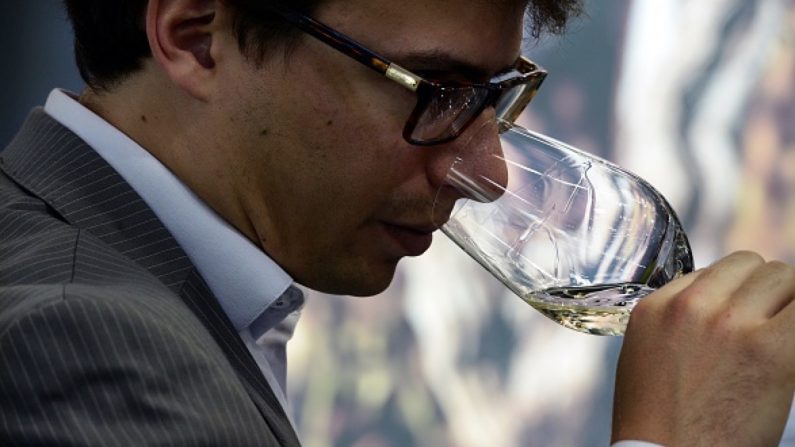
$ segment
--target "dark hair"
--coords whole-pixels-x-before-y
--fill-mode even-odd
[[[554,34],[559,34],[565,31],[567,23],[571,17],[579,16],[583,11],[582,0],[529,0],[527,8],[527,14],[530,20],[531,35],[536,38],[546,32]]]
[[[81,75],[87,84],[96,89],[108,89],[141,68],[144,60],[151,56],[145,30],[144,20],[147,0],[64,0],[74,31],[75,58]],[[254,61],[261,62],[275,43],[287,41],[298,35],[298,31],[274,16],[250,13],[255,9],[254,4],[269,0],[224,0],[235,12],[234,29],[241,51]],[[582,9],[581,0],[530,0],[527,9],[532,36],[536,37],[545,32],[560,33],[564,30],[569,17],[580,14]],[[290,0],[290,6],[311,14],[323,0]]]

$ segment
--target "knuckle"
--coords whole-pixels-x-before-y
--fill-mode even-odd
[[[795,268],[781,261],[771,261],[767,263],[757,271],[758,282],[769,285],[768,287],[781,290],[786,289],[791,291],[795,290]]]
[[[652,305],[647,302],[647,300],[640,300],[632,309],[626,332],[634,331],[634,327],[643,327],[647,326],[649,321],[654,321]]]
[[[738,268],[746,270],[753,270],[764,265],[765,261],[763,257],[757,253],[750,251],[735,251],[705,268],[701,276],[703,278],[709,278],[724,273],[729,269],[734,270]]]
[[[782,277],[787,279],[791,279],[795,278],[795,268],[792,266],[782,261],[774,260],[775,261],[770,261],[765,264],[765,269],[774,274]]]
[[[730,269],[733,271],[739,269],[747,271],[752,271],[762,267],[766,264],[765,259],[757,253],[750,251],[735,251],[724,259],[725,262],[719,262],[710,267],[711,273],[716,273]]]
[[[764,258],[759,254],[755,252],[746,250],[740,250],[732,253],[727,257],[729,258],[741,261],[745,263],[761,265],[765,263]]]
[[[630,321],[635,320],[639,320],[643,319],[650,318],[650,315],[654,313],[654,308],[655,306],[652,300],[647,299],[643,299],[636,303],[631,312],[632,317]]]
[[[715,314],[708,320],[707,324],[712,335],[719,340],[729,341],[737,339],[741,342],[744,338],[743,333],[745,329],[743,325],[743,320],[736,311],[729,307],[720,311]]]
[[[694,320],[699,318],[702,310],[701,295],[698,288],[694,287],[690,287],[682,291],[671,300],[664,313],[664,317],[667,323],[673,325],[692,324]]]

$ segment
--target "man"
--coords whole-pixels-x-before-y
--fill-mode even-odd
[[[371,295],[386,288],[401,257],[421,254],[431,242],[431,205],[439,190],[448,211],[457,197],[445,183],[445,172],[466,141],[499,150],[495,132],[487,132],[507,83],[482,85],[498,74],[532,90],[537,86],[532,65],[518,58],[526,7],[538,30],[559,29],[578,7],[576,2],[503,0],[332,0],[283,4],[262,1],[160,0],[117,2],[66,1],[75,28],[78,63],[90,87],[77,98],[55,90],[42,110],[36,110],[0,159],[0,356],[0,442],[4,445],[299,445],[284,408],[284,347],[303,301],[292,282],[329,293]],[[792,300],[795,276],[791,267],[742,252],[666,286],[636,309],[628,332],[617,384],[614,441],[640,439],[665,444],[757,445],[772,442],[780,435],[793,392]]]

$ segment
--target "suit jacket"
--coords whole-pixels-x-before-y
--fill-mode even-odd
[[[0,409],[0,445],[63,445],[296,446],[300,444],[275,396],[243,342],[189,259],[152,211],[116,171],[78,137],[38,109],[33,111],[18,135],[0,155]]]

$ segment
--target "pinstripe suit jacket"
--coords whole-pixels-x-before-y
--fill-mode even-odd
[[[0,155],[0,409],[0,445],[62,445],[297,446],[298,440],[274,395],[242,341],[189,259],[145,203],[107,163],[79,138],[38,109],[33,112],[15,139]]]

